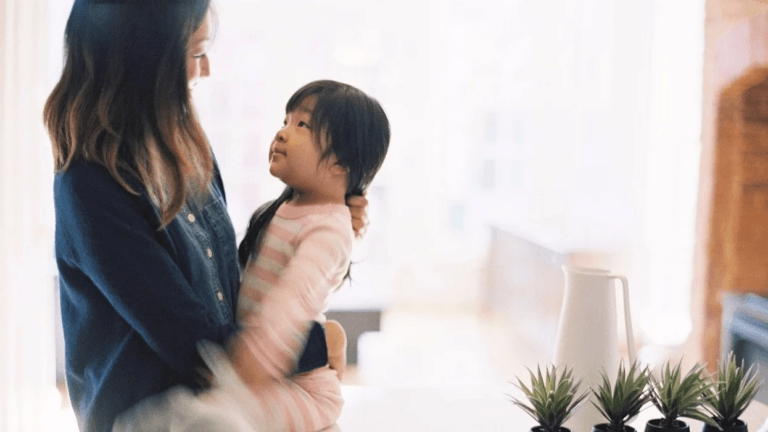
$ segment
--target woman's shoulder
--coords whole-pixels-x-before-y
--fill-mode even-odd
[[[94,205],[101,207],[108,206],[113,203],[123,202],[127,203],[145,199],[144,189],[133,179],[127,175],[122,178],[134,190],[130,193],[114,178],[106,167],[97,163],[77,161],[70,164],[66,170],[56,173],[54,177],[54,199],[56,207],[71,206],[89,207]]]
[[[100,187],[106,187],[119,186],[119,184],[104,165],[95,162],[81,161],[74,161],[66,168],[68,169],[55,173],[54,180],[57,185],[73,188],[72,187],[86,186],[99,188]],[[133,187],[135,183],[129,175],[123,173],[122,178]]]
[[[109,177],[109,172],[104,166],[94,162],[73,161],[66,169],[55,174],[55,181],[68,184],[95,179],[105,175]]]

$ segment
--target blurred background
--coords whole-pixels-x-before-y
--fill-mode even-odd
[[[366,0],[216,0],[217,30],[209,55],[212,76],[195,90],[196,104],[222,170],[231,218],[240,236],[254,208],[278,195],[283,186],[267,172],[267,149],[284,116],[284,105],[295,90],[314,79],[332,79],[352,84],[379,100],[392,122],[392,141],[385,165],[368,191],[370,222],[368,234],[354,246],[353,282],[337,293],[328,316],[341,320],[351,335],[351,366],[345,381],[351,385],[450,386],[503,385],[526,368],[551,361],[563,291],[562,263],[600,267],[628,276],[637,347],[648,362],[685,351],[694,330],[692,309],[705,73],[705,1],[523,0]],[[0,307],[0,413],[67,405],[56,389],[64,388],[53,256],[52,163],[49,144],[40,120],[43,102],[60,75],[64,26],[71,0],[0,0],[3,121],[0,136],[0,220],[8,240],[0,244],[4,300]],[[45,420],[14,420],[7,430]]]
[[[384,166],[369,190],[371,225],[367,237],[357,244],[352,284],[338,293],[331,311],[361,327],[380,311],[380,330],[359,338],[356,379],[363,383],[435,383],[499,380],[505,367],[520,363],[506,357],[505,349],[545,361],[551,358],[563,286],[559,264],[574,263],[607,268],[629,276],[638,337],[642,344],[672,346],[684,343],[691,332],[690,305],[701,127],[704,4],[693,1],[661,3],[588,0],[570,2],[428,1],[295,1],[281,2],[221,0],[217,1],[218,33],[210,51],[211,77],[194,95],[223,172],[235,229],[242,231],[254,207],[278,195],[283,186],[268,174],[266,153],[271,140],[283,120],[285,103],[294,91],[311,80],[328,78],[350,83],[380,100],[392,124],[391,149]],[[508,336],[489,345],[487,326]],[[498,371],[486,364],[497,356],[503,360]]]

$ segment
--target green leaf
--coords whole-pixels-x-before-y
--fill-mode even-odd
[[[610,380],[605,371],[601,372],[602,381],[597,389],[591,389],[598,402],[591,402],[605,418],[612,429],[622,430],[625,423],[631,418],[638,414],[643,407],[650,401],[650,392],[646,390],[648,383],[648,372],[647,368],[640,369],[636,361],[627,369],[621,361],[619,366],[614,385],[611,386]]]
[[[681,361],[674,366],[667,362],[662,366],[660,375],[658,379],[651,375],[649,380],[650,396],[653,403],[661,413],[668,424],[680,417],[685,417],[699,419],[709,417],[709,413],[704,407],[710,393],[712,385],[704,373],[704,365],[698,363],[686,374],[682,376]]]
[[[743,413],[759,391],[763,383],[758,380],[757,369],[753,366],[744,371],[744,361],[739,365],[736,360],[734,353],[730,353],[726,360],[718,363],[717,374],[717,380],[710,378],[712,389],[708,392],[705,401],[706,409],[710,415],[716,419],[716,423],[722,428],[726,428],[732,425]]]
[[[580,404],[588,395],[584,393],[576,397],[580,381],[573,382],[572,371],[565,367],[560,375],[554,366],[545,368],[544,374],[538,365],[536,375],[529,368],[530,387],[526,386],[519,378],[517,387],[522,390],[529,404],[510,396],[513,403],[537,421],[544,430],[557,431],[568,418],[573,414]]]

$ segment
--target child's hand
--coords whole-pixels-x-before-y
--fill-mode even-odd
[[[341,380],[344,374],[347,360],[346,356],[347,340],[345,332],[342,326],[337,321],[329,320],[325,324],[326,336],[326,340],[328,351],[328,362],[331,369],[337,371],[339,379]]]
[[[363,237],[367,229],[369,223],[367,213],[368,200],[365,196],[353,195],[346,200],[346,203],[350,210],[352,217],[352,224],[355,235],[355,237],[359,238]]]

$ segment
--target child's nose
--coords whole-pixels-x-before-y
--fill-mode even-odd
[[[286,141],[287,135],[286,130],[285,132],[285,127],[283,127],[277,132],[276,137],[275,136],[276,141],[280,141],[282,142]]]

